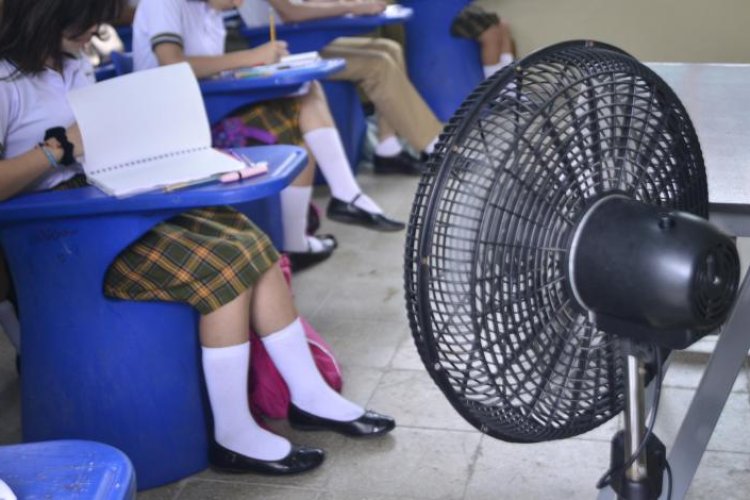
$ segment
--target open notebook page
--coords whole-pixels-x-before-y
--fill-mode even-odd
[[[91,182],[110,194],[123,196],[162,187],[166,184],[199,179],[223,172],[242,169],[244,164],[229,156],[210,149],[210,130],[198,83],[188,63],[181,63],[126,75],[72,91],[68,96],[83,137],[85,155],[83,164],[85,173]],[[207,150],[212,153],[196,155],[197,151]]]

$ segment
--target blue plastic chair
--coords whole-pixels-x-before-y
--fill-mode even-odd
[[[434,0],[403,0],[404,4],[412,8],[416,14],[406,23],[406,59],[411,80],[438,118],[446,123],[463,101],[484,78],[478,45],[474,41],[455,37],[450,34],[450,26],[456,16],[471,0],[440,0],[438,9]]]
[[[112,62],[108,62],[95,67],[94,70],[95,78],[97,82],[106,80],[114,77],[118,75],[115,64]]]
[[[137,472],[139,488],[150,488],[178,480],[207,467],[207,423],[202,382],[195,310],[185,304],[111,300],[102,295],[105,272],[119,253],[157,223],[191,208],[218,205],[234,205],[278,194],[302,169],[306,162],[305,150],[292,146],[266,146],[241,150],[254,160],[269,160],[270,174],[234,184],[213,184],[171,193],[150,193],[123,199],[110,198],[94,187],[23,195],[0,204],[0,236],[17,293],[24,347],[21,384],[23,441],[82,439],[105,443],[120,449],[130,457]]]
[[[42,499],[71,500],[86,499],[109,500],[131,500],[135,498],[136,486],[135,476],[132,464],[124,453],[108,445],[87,441],[68,440],[0,446],[0,477],[19,499]]]

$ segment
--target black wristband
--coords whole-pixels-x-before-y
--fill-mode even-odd
[[[51,138],[56,139],[60,144],[63,151],[63,155],[59,162],[61,164],[66,166],[75,163],[74,150],[74,146],[68,139],[66,133],[66,129],[62,127],[54,127],[46,130],[44,137],[44,142]]]

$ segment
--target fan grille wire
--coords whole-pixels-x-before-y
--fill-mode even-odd
[[[601,330],[573,298],[568,279],[568,254],[572,232],[588,206],[608,193],[618,192],[654,205],[683,210],[706,217],[708,208],[705,172],[699,143],[686,111],[669,87],[654,73],[617,48],[592,42],[567,42],[538,52],[480,84],[448,123],[415,196],[408,230],[405,261],[405,286],[408,316],[417,348],[427,370],[458,412],[480,431],[507,441],[533,442],[565,438],[586,432],[608,421],[624,408],[624,371],[617,339]]]

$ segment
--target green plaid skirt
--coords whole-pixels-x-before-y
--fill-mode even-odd
[[[268,237],[246,217],[231,207],[211,207],[191,210],[160,223],[120,253],[108,270],[104,284],[104,293],[110,297],[129,300],[185,302],[193,306],[202,314],[207,314],[226,304],[250,287],[280,258]],[[57,188],[61,189],[84,186],[85,179],[80,175]]]
[[[464,8],[455,18],[451,26],[451,35],[471,39],[476,39],[486,30],[491,26],[499,24],[500,20],[499,15],[487,11],[477,5],[472,4]]]
[[[233,112],[232,117],[238,118],[247,126],[264,130],[274,135],[277,139],[277,144],[285,144],[300,145],[304,143],[299,123],[300,107],[297,99],[291,98],[281,98],[247,106]]]

